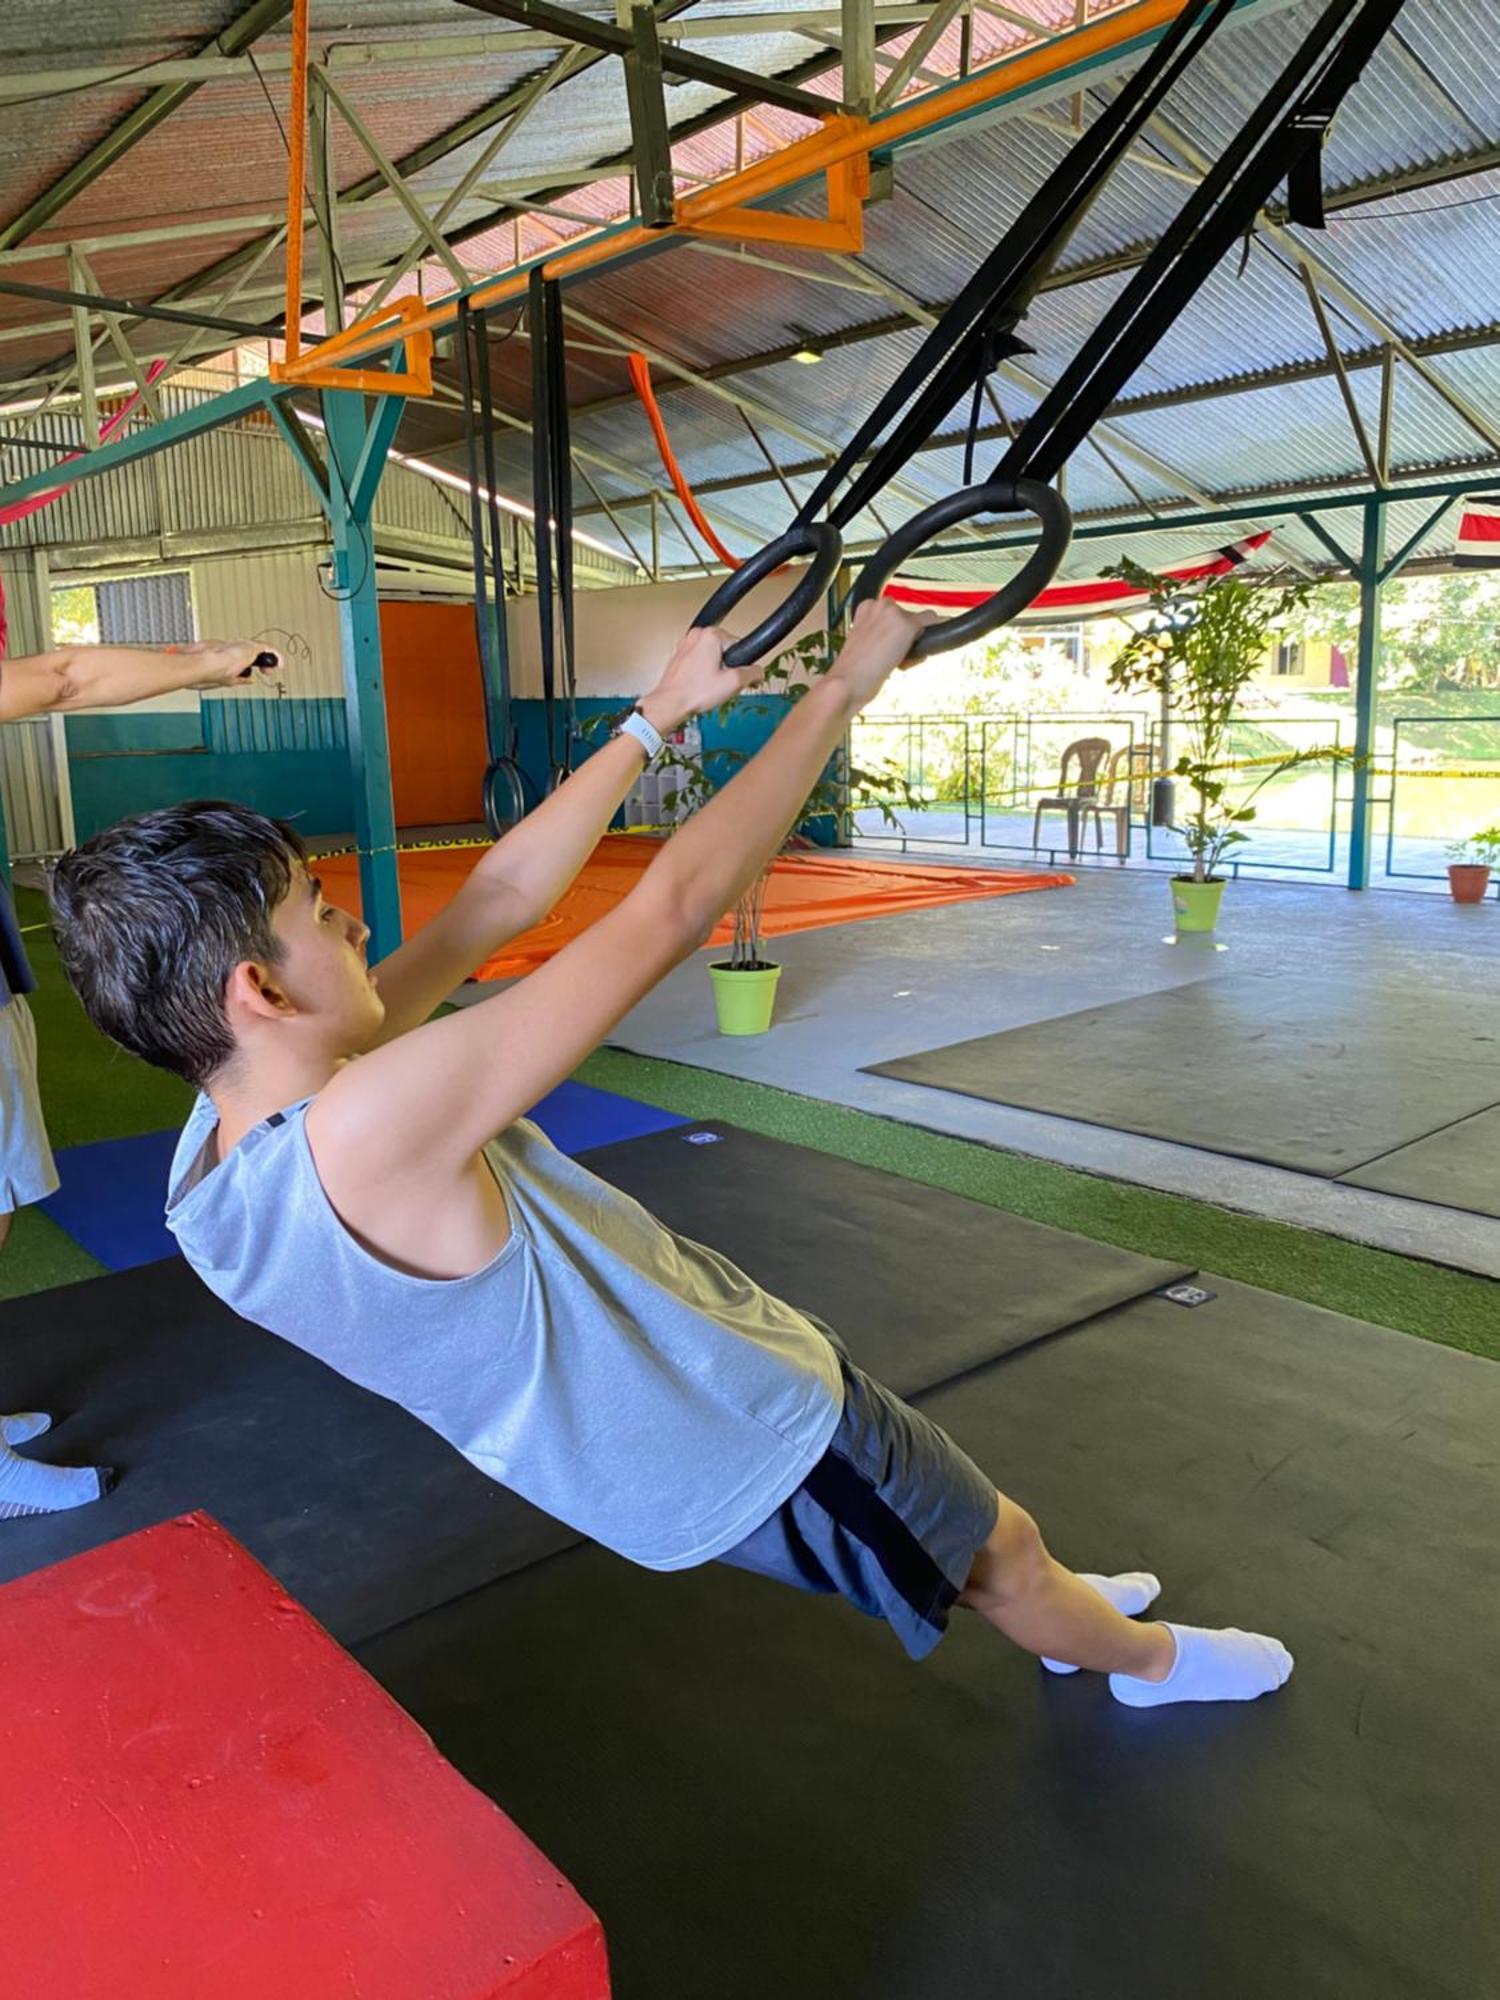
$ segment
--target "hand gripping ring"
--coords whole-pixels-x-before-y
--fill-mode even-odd
[[[693,622],[699,628],[719,624],[754,587],[786,563],[804,556],[811,560],[784,602],[750,633],[729,645],[723,654],[724,665],[736,669],[752,664],[787,638],[816,605],[834,579],[843,553],[839,532],[829,523],[797,524],[744,563],[716,589]]]
[[[1014,481],[994,481],[960,490],[915,515],[869,558],[851,594],[851,608],[877,595],[907,560],[935,535],[961,521],[978,516],[1026,511],[1036,514],[1042,527],[1040,541],[1019,572],[984,602],[970,610],[930,625],[915,642],[909,658],[924,659],[973,642],[1014,618],[1051,582],[1069,548],[1073,521],[1067,504],[1054,489],[1040,482],[1024,478]]]

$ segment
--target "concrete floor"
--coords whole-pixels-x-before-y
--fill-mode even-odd
[[[1500,916],[1491,904],[1465,909],[1435,898],[1253,881],[1232,884],[1217,939],[1174,941],[1167,887],[1161,879],[1130,872],[1085,871],[1074,888],[938,909],[777,939],[774,953],[785,964],[774,1030],[760,1039],[725,1039],[715,1031],[704,956],[676,970],[609,1038],[616,1046],[764,1083],[949,1134],[1500,1277],[1500,1222],[1145,1138],[860,1073],[865,1064],[1209,977],[1274,976],[1306,983],[1311,1018],[1323,979],[1370,973],[1472,996],[1475,1009],[1493,1009],[1500,966]]]

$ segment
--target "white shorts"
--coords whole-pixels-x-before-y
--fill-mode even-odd
[[[38,1087],[34,1020],[24,999],[16,996],[0,1008],[0,1214],[37,1202],[57,1191],[59,1181],[45,1127]]]

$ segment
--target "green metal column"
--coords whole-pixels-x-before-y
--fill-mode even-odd
[[[1382,595],[1385,561],[1386,500],[1372,497],[1363,505],[1363,538],[1359,571],[1360,619],[1357,651],[1355,752],[1348,888],[1361,891],[1369,886],[1373,829],[1372,788],[1381,640]]]
[[[402,931],[390,760],[382,670],[372,511],[379,470],[391,437],[379,405],[373,423],[367,422],[364,398],[355,392],[325,392],[323,404],[331,464],[329,506],[333,543],[334,590],[339,600],[344,679],[363,908],[371,933],[370,960],[384,959],[401,941]],[[372,465],[371,446],[379,456]]]

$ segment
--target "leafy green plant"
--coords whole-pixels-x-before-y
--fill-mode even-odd
[[[811,844],[809,836],[818,825],[830,821],[845,830],[857,812],[877,809],[887,825],[901,829],[896,807],[914,812],[924,805],[897,764],[855,760],[842,750],[830,763],[811,792],[782,849]],[[776,657],[761,673],[755,692],[740,696],[713,713],[722,723],[732,711],[773,713],[768,695],[779,695],[793,707],[831,666],[838,640],[826,631],[810,634]],[[694,812],[746,762],[751,753],[726,745],[695,752],[668,742],[659,767],[668,781],[662,795],[663,811],[675,817],[683,807]],[[730,966],[746,971],[764,966],[763,907],[773,862],[736,904]]]
[[[1494,869],[1500,868],[1500,827],[1493,827],[1477,832],[1466,839],[1451,844],[1447,849],[1450,862],[1456,865],[1482,866]]]
[[[1305,608],[1311,586],[1299,583],[1276,588],[1258,587],[1232,575],[1211,578],[1190,591],[1127,560],[1112,573],[1149,594],[1149,612],[1109,668],[1109,683],[1114,690],[1136,694],[1148,691],[1171,701],[1189,746],[1171,768],[1188,793],[1189,808],[1173,826],[1192,856],[1192,881],[1211,880],[1225,855],[1251,837],[1245,830],[1256,817],[1255,800],[1268,784],[1307,763],[1354,762],[1354,753],[1332,745],[1271,754],[1248,787],[1233,780],[1229,746],[1236,705],[1291,617]]]

